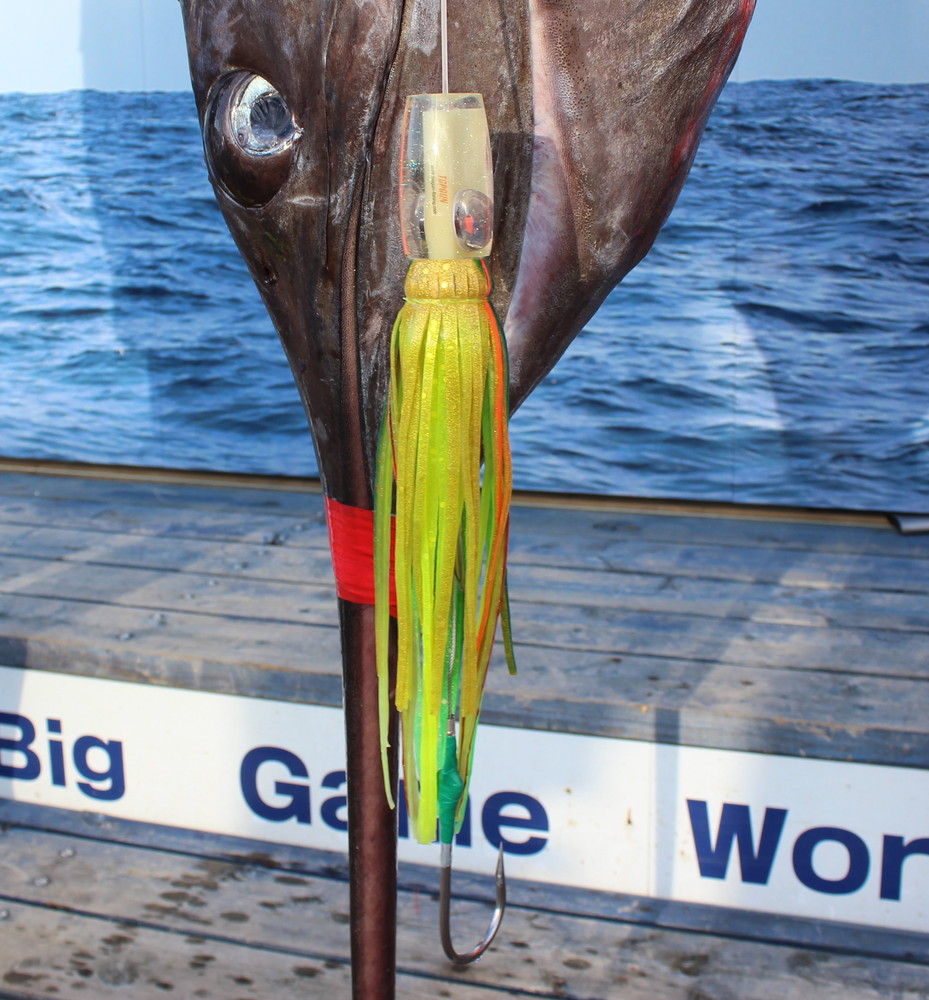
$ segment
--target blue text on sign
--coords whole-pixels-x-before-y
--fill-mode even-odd
[[[240,784],[243,796],[251,811],[262,818],[274,822],[294,821],[308,825],[312,823],[310,776],[305,761],[292,751],[282,747],[260,746],[249,751],[243,759],[240,770]],[[480,811],[481,829],[486,840],[496,849],[502,845],[506,853],[520,855],[537,854],[546,847],[549,824],[547,812],[539,799],[518,791],[500,791],[488,796]],[[347,829],[347,797],[340,791],[345,785],[345,771],[340,770],[326,773],[320,787],[337,793],[324,798],[319,809],[319,818],[330,828],[343,832]],[[272,766],[271,774],[284,769],[289,780],[275,780],[273,784],[274,802],[261,794],[259,774],[266,765]],[[461,829],[455,839],[459,846],[467,847],[472,845],[472,808],[469,800]],[[402,786],[399,798],[398,832],[401,839],[410,835]],[[519,836],[510,831],[522,831]]]
[[[72,766],[78,777],[77,788],[85,795],[96,800],[113,801],[120,799],[125,791],[125,774],[122,741],[106,740],[90,735],[83,735],[74,740],[68,762],[61,720],[46,719],[46,739],[39,740],[35,724],[24,715],[0,711],[0,778],[30,781],[38,779],[46,770],[52,785],[65,788],[71,779],[70,772]]]
[[[742,883],[768,884],[788,813],[784,808],[765,808],[757,843],[754,837],[750,806],[724,802],[714,839],[710,826],[707,801],[687,799],[687,803],[699,871],[703,878],[726,879],[733,845],[736,845]],[[792,871],[803,886],[817,892],[838,895],[855,893],[865,885],[871,868],[871,853],[864,838],[850,830],[835,826],[816,826],[802,831],[795,839],[791,855]],[[920,837],[907,841],[900,835],[884,835],[881,848],[880,899],[901,900],[904,860],[915,855],[929,855],[929,837]],[[814,851],[823,843],[836,843],[847,853],[848,863],[846,874],[837,878],[827,878],[817,872],[814,863]]]

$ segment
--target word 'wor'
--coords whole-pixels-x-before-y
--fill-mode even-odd
[[[711,831],[707,801],[687,799],[687,804],[699,871],[703,878],[726,879],[733,845],[737,845],[741,882],[766,885],[771,877],[788,813],[787,808],[765,808],[757,843],[754,838],[750,806],[724,802],[714,839]],[[791,854],[791,864],[794,875],[803,886],[817,892],[836,895],[851,894],[861,889],[867,881],[871,868],[871,853],[864,838],[850,830],[835,826],[818,826],[805,829],[795,838]],[[883,835],[880,853],[879,897],[884,900],[901,900],[904,860],[915,855],[929,855],[929,837],[918,837],[908,841],[902,835]],[[847,869],[844,875],[832,878],[826,877],[816,870],[814,852],[822,844],[835,844],[847,853]]]

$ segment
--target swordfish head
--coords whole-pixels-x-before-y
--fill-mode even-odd
[[[221,209],[280,335],[311,424],[325,493],[344,503],[370,508],[373,456],[387,388],[387,354],[392,321],[399,308],[407,263],[401,243],[397,183],[404,104],[406,95],[440,90],[439,0],[181,0],[207,165]],[[755,0],[448,0],[450,85],[454,92],[482,92],[488,113],[494,164],[496,217],[491,269],[494,307],[505,327],[510,360],[512,409],[540,382],[616,283],[645,255],[672,207],[693,160],[703,128],[738,54]]]

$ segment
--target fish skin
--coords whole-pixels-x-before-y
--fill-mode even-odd
[[[517,405],[544,376],[616,284],[644,257],[670,212],[692,164],[705,124],[738,54],[755,0],[529,0],[535,130],[531,196],[519,276],[505,324],[511,362],[511,398]]]
[[[221,209],[278,330],[310,421],[325,491],[343,503],[370,508],[377,436],[386,397],[390,328],[400,306],[407,263],[399,238],[397,174],[404,101],[408,94],[439,91],[438,0],[181,0],[195,97],[205,132],[206,160]],[[646,254],[673,205],[692,163],[705,123],[735,61],[755,0],[449,0],[451,88],[484,93],[492,139],[496,211],[495,244],[489,263],[494,285],[492,300],[508,339],[513,410],[546,374],[617,282]],[[216,82],[235,69],[259,73],[281,91],[302,131],[289,158],[231,165],[240,181],[229,189],[230,147],[217,151],[216,132],[206,120]]]
[[[335,501],[370,510],[378,434],[387,392],[390,331],[399,308],[407,265],[400,240],[396,179],[405,96],[440,90],[436,43],[439,0],[181,0],[194,91],[204,132],[206,160],[221,209],[280,335],[311,424],[324,490]],[[495,310],[506,322],[511,368],[510,405],[515,408],[551,367],[616,282],[647,252],[684,181],[706,119],[735,59],[755,0],[450,0],[452,89],[483,93],[492,137],[496,214],[495,248],[489,261]],[[373,607],[339,600],[347,744],[352,992],[354,1000],[394,1000],[396,957],[396,819],[383,792],[375,655],[376,633]],[[260,74],[280,90],[302,132],[288,154],[247,162],[210,123],[211,96],[224,76],[240,69]],[[396,790],[397,716],[391,711],[388,726],[388,786]]]

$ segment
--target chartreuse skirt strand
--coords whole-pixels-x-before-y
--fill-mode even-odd
[[[505,650],[510,671],[515,671],[510,634],[506,581],[506,556],[512,476],[508,432],[508,373],[505,341],[489,300],[490,280],[484,263],[478,259],[442,260],[413,260],[405,281],[405,302],[392,331],[389,400],[379,442],[375,498],[375,584],[381,735],[386,782],[387,725],[390,705],[388,670],[391,547],[396,588],[397,660],[395,703],[401,719],[404,784],[412,830],[422,844],[435,841],[441,801],[441,840],[449,843],[464,814],[482,696],[498,620],[502,618]]]

